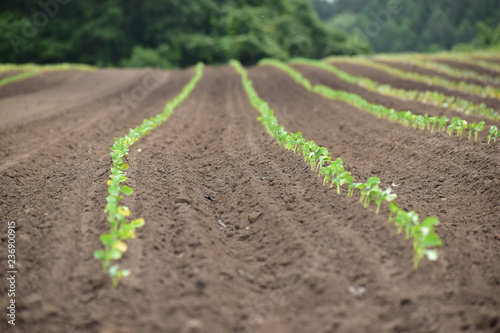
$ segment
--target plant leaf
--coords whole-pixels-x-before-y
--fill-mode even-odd
[[[128,196],[132,194],[134,191],[134,190],[126,185],[123,185],[122,189],[121,187],[121,192]]]

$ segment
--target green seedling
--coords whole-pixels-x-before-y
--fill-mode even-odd
[[[489,131],[488,140],[488,145],[493,137],[493,141],[496,142],[496,140],[499,134],[498,128],[495,126],[491,126]]]
[[[260,98],[255,90],[246,70],[236,61],[229,62],[241,77],[241,81],[251,103],[260,113],[258,119],[267,130],[270,135],[276,139],[279,144],[284,144],[285,148],[303,155],[305,161],[310,165],[312,170],[319,170],[319,176],[324,177],[323,185],[330,183],[330,188],[336,183],[337,193],[340,193],[340,187],[347,183],[348,187],[347,196],[352,197],[356,189],[360,190],[361,194],[360,200],[367,208],[371,201],[375,201],[377,205],[377,214],[383,201],[390,202],[390,209],[389,222],[395,221],[400,233],[405,228],[407,238],[413,237],[413,227],[420,225],[418,215],[413,212],[407,212],[399,207],[393,202],[396,198],[396,194],[392,193],[390,187],[383,192],[379,187],[380,179],[376,177],[370,177],[366,183],[356,183],[350,173],[344,170],[342,159],[331,160],[331,155],[326,148],[318,146],[312,141],[305,141],[301,133],[289,133],[284,128],[280,127],[272,109]],[[314,86],[303,83],[308,81],[285,65],[274,60],[265,60],[260,63],[271,63],[284,70],[291,73],[292,78],[303,85],[306,89],[337,98],[342,98],[350,104],[368,108],[374,112],[378,112],[378,116],[397,121],[399,118],[413,119],[413,113],[398,112],[381,106],[373,105],[364,100],[358,99],[357,95],[344,92],[335,91],[323,86]],[[415,255],[422,253],[430,258],[435,254],[437,259],[437,252],[433,253],[430,249],[422,250],[423,246],[421,243],[414,243]],[[426,115],[415,119],[419,127],[432,122],[435,126],[438,121],[436,116],[433,121]],[[414,267],[418,267],[418,262],[415,256],[414,261]],[[429,233],[435,234],[431,225]]]
[[[351,175],[350,172],[344,171],[333,178],[337,187],[337,193],[340,194],[340,186],[342,186],[347,183],[351,179]]]
[[[126,277],[130,276],[131,272],[130,270],[121,270],[119,264],[115,264],[109,268],[108,272],[113,282],[113,287],[117,287],[120,281],[123,277]]]
[[[439,118],[436,116],[432,116],[434,117],[428,117],[427,120],[428,130],[429,128],[432,134],[434,130],[436,125],[438,122]]]
[[[289,66],[279,61],[270,59],[264,59],[259,62],[260,65],[266,65],[273,66],[285,72],[299,84],[309,91],[319,94],[326,98],[342,101],[362,110],[370,113],[376,117],[398,122],[405,126],[410,126],[423,130],[427,129],[433,132],[436,124],[439,124],[439,129],[444,131],[448,122],[448,118],[444,116],[439,119],[437,116],[421,115],[414,114],[410,111],[396,111],[381,105],[370,103],[358,95],[344,91],[332,89],[322,85],[312,85],[301,73]],[[459,121],[454,118],[454,123],[448,126],[449,137],[453,131],[457,129],[457,135],[461,136],[462,131],[467,128],[467,123],[464,119]],[[336,75],[341,76],[347,81],[351,80],[339,72],[335,67],[322,63],[315,63],[312,65],[332,71]],[[451,102],[456,97],[450,97],[442,95],[435,96],[440,93],[428,92],[434,99],[438,98],[442,101]],[[293,60],[292,63],[311,64],[311,60]],[[414,94],[419,94],[419,92],[411,92]]]
[[[478,124],[474,123],[470,124],[468,134],[468,139],[469,141],[473,132],[474,134],[474,141],[477,141],[478,133],[485,129],[485,123],[484,121],[480,121]]]
[[[128,154],[130,146],[149,133],[167,119],[176,107],[182,103],[194,89],[197,83],[201,79],[203,72],[203,64],[199,63],[196,67],[195,74],[188,84],[183,88],[182,92],[178,95],[165,106],[163,113],[149,119],[144,120],[141,125],[134,129],[130,129],[128,134],[121,138],[116,138],[112,147],[110,155],[113,163],[110,178],[108,181],[108,195],[104,212],[108,214],[107,219],[110,225],[110,232],[101,235],[100,240],[105,249],[99,249],[94,252],[94,258],[100,260],[103,270],[107,271],[112,280],[113,286],[116,287],[122,278],[130,275],[130,271],[121,269],[119,264],[113,264],[114,261],[121,259],[123,255],[127,250],[126,240],[135,238],[136,234],[136,229],[140,228],[145,224],[144,219],[140,218],[127,222],[127,219],[131,214],[129,207],[119,205],[119,203],[125,196],[129,196],[133,194],[134,190],[123,183],[127,181],[126,171],[130,168],[123,160]]]
[[[380,184],[380,179],[376,177],[370,177],[367,182],[365,187],[361,189],[360,188],[361,193],[360,202],[363,202],[364,208],[368,207],[369,204],[372,199],[373,198],[369,195],[373,195],[378,188],[378,184]]]
[[[456,117],[452,119],[450,125],[448,125],[447,130],[448,136],[449,134],[450,137],[454,130],[458,131],[457,132],[457,137],[461,136],[464,129],[467,129],[468,125],[466,121]]]
[[[301,132],[297,132],[297,133],[287,136],[286,141],[286,148],[289,150],[293,150],[294,154],[296,152],[297,148],[305,143],[305,141],[302,137],[302,133]]]
[[[378,214],[381,206],[382,202],[387,201],[385,202],[390,202],[394,201],[397,197],[398,196],[394,193],[391,193],[392,189],[391,188],[387,188],[387,189],[378,194],[376,201],[375,201],[377,205],[376,214]]]
[[[483,103],[479,104],[475,104],[467,100],[453,96],[447,96],[441,93],[434,91],[427,91],[407,90],[396,88],[386,84],[382,84],[365,77],[354,76],[337,68],[331,64],[321,61],[306,59],[292,59],[289,63],[299,64],[317,67],[330,73],[342,80],[349,83],[355,84],[369,90],[383,95],[397,97],[405,100],[409,99],[418,101],[427,104],[442,107],[450,108],[458,112],[462,112],[466,114],[476,113],[487,117],[494,120],[500,120],[500,115],[498,111],[488,107]],[[262,64],[271,64],[269,60],[263,60]],[[316,85],[313,89],[317,87]]]
[[[410,126],[412,122],[413,114],[411,111],[407,111],[405,112],[401,112],[400,115],[399,119],[401,123],[405,126]]]
[[[421,115],[413,115],[412,118],[412,126],[420,129],[425,130],[426,122],[425,117]]]
[[[423,224],[414,226],[412,230],[414,239],[413,245],[415,253],[413,260],[414,265],[414,269],[417,269],[420,262],[425,255],[429,261],[436,261],[438,257],[438,253],[436,249],[442,246],[442,242],[440,238],[434,231],[434,226],[437,226],[439,224],[439,220],[435,217],[428,217],[421,223]]]
[[[350,182],[348,188],[348,197],[352,197],[354,193],[354,190],[357,189],[361,191],[363,191],[366,186],[366,183],[358,183]]]
[[[316,146],[314,151],[310,153],[311,155],[310,159],[312,160],[312,164],[316,166],[316,172],[319,168],[323,167],[326,161],[331,161],[331,155],[325,147],[320,147]]]
[[[331,182],[330,188],[331,186],[332,188],[335,181],[335,176],[344,172],[343,163],[343,161],[339,158],[336,159],[336,160],[332,162],[329,166],[322,168],[322,174],[324,177],[323,185],[325,185],[331,180],[332,184]]]
[[[354,63],[375,68],[396,77],[423,82],[427,84],[431,83],[434,85],[471,94],[481,95],[479,96],[497,98],[500,94],[500,89],[494,86],[489,85],[483,86],[469,83],[465,81],[455,81],[446,79],[440,76],[430,76],[418,73],[419,72],[409,72],[388,65],[373,61],[372,59],[366,58],[344,58],[335,58],[337,61],[350,63]]]
[[[479,132],[481,132],[485,127],[485,123],[484,121],[480,121],[476,126],[474,129],[474,141],[477,141],[478,136]]]
[[[438,119],[439,129],[440,130],[446,131],[444,130],[446,130],[446,125],[449,120],[446,116],[442,116],[442,117]]]

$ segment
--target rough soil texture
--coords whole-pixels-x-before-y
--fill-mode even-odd
[[[97,332],[102,333],[177,332],[500,332],[500,242],[492,238],[500,232],[498,221],[500,186],[498,145],[475,144],[440,133],[434,135],[378,119],[342,103],[331,101],[306,91],[280,71],[266,66],[249,70],[258,92],[275,110],[280,122],[290,131],[300,131],[341,158],[356,178],[364,181],[371,176],[381,177],[384,187],[397,183],[398,203],[423,215],[437,215],[443,223],[437,229],[444,243],[438,262],[423,261],[418,271],[412,271],[412,246],[387,220],[387,205],[376,215],[374,206],[364,209],[357,200],[322,185],[322,180],[304,163],[302,157],[277,146],[258,121],[235,71],[230,67],[208,68],[195,90],[163,125],[133,146],[127,160],[131,166],[127,183],[136,192],[125,200],[134,217],[145,217],[146,225],[137,232],[121,265],[133,271],[115,290],[91,253],[100,246],[99,235],[107,230],[104,209],[110,163],[109,152],[114,137],[121,136],[145,119],[162,111],[165,102],[177,94],[193,73],[192,69],[171,72],[143,97],[130,100],[149,74],[143,70],[100,70],[90,73],[64,72],[57,83],[44,85],[43,78],[54,83],[51,75],[30,78],[15,84],[35,86],[29,94],[0,98],[0,116],[9,121],[0,128],[2,156],[0,167],[0,206],[3,222],[17,221],[17,319],[15,328],[0,320],[0,332]],[[7,284],[0,283],[0,303],[5,304]],[[6,249],[6,226],[0,236],[0,247]],[[355,297],[348,288],[366,290]],[[29,82],[42,79],[37,86]]]
[[[464,63],[459,61],[451,60],[435,59],[436,62],[440,62],[447,65],[461,69],[466,69],[478,72],[478,73],[483,74],[489,75],[495,77],[496,77],[500,76],[500,72],[496,71],[492,69],[488,70],[481,66],[473,65],[468,63]]]
[[[476,79],[466,78],[459,78],[442,73],[436,70],[433,70],[409,63],[402,62],[396,61],[383,61],[379,60],[375,62],[380,63],[409,72],[416,72],[424,75],[433,76],[438,76],[448,80],[457,82],[462,81],[472,84],[483,86],[488,86],[500,87],[500,84],[496,84]]]
[[[392,309],[394,317],[413,317],[421,309],[440,302],[448,291],[458,296],[451,302],[446,301],[429,315],[441,332],[453,332],[462,329],[478,329],[482,311],[498,314],[499,304],[492,295],[500,291],[498,275],[499,245],[494,236],[498,233],[499,199],[499,168],[498,147],[484,145],[475,145],[462,139],[447,139],[446,133],[435,134],[407,128],[374,117],[342,103],[323,99],[321,96],[307,92],[301,87],[292,85],[292,80],[280,71],[270,67],[252,69],[251,76],[259,93],[273,107],[282,123],[290,131],[302,131],[304,136],[329,149],[333,155],[342,158],[358,178],[365,179],[370,176],[378,176],[386,185],[396,184],[395,190],[399,196],[398,200],[409,209],[414,209],[423,216],[432,215],[438,216],[442,222],[439,231],[446,246],[441,252],[444,260],[411,274],[403,274],[394,280],[392,285],[401,290],[411,289],[415,298],[411,298],[413,307]],[[409,325],[391,328],[396,331],[417,330],[416,326]],[[445,291],[444,285],[453,280],[457,289]],[[381,306],[379,317],[391,317]],[[414,281],[417,277],[425,278],[419,274],[425,274],[426,281]],[[463,315],[467,310],[470,315],[467,320]],[[476,296],[484,301],[472,301]],[[468,272],[466,276],[457,272]],[[291,87],[286,90],[279,87]],[[471,248],[464,250],[464,245]],[[379,238],[374,234],[373,239]]]
[[[412,80],[402,79],[391,75],[383,71],[367,66],[342,62],[337,62],[333,61],[332,64],[338,68],[350,74],[357,76],[362,76],[384,84],[388,84],[394,87],[410,90],[429,91],[437,91],[445,94],[449,96],[457,96],[478,104],[484,102],[489,108],[500,109],[500,100],[493,98],[485,98],[478,95],[464,93],[456,90],[447,89],[443,87]]]

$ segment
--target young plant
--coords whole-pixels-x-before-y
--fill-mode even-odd
[[[448,135],[451,136],[452,133],[455,129],[457,132],[457,137],[461,136],[462,133],[464,129],[467,129],[468,125],[466,121],[461,119],[457,117],[456,117],[452,119],[450,125],[448,125],[447,130]]]
[[[267,130],[270,135],[276,139],[279,144],[283,144],[288,149],[303,155],[305,161],[310,165],[312,170],[319,170],[319,176],[324,177],[323,186],[330,182],[330,187],[336,184],[338,194],[341,186],[348,183],[348,197],[352,197],[356,188],[361,192],[360,202],[366,207],[374,200],[377,205],[376,213],[378,213],[381,205],[384,201],[391,203],[391,213],[389,217],[389,221],[395,220],[399,227],[401,233],[402,228],[406,228],[407,239],[413,235],[414,226],[419,226],[420,222],[416,213],[405,211],[392,202],[396,199],[396,194],[392,193],[390,187],[383,192],[379,187],[380,179],[376,177],[370,177],[366,183],[355,183],[351,174],[344,169],[342,160],[338,158],[332,162],[330,154],[326,148],[318,146],[312,141],[305,141],[300,133],[290,133],[280,126],[273,110],[260,98],[255,90],[246,70],[235,60],[229,62],[241,76],[242,83],[251,103],[261,113],[258,119]],[[355,95],[343,92],[334,91],[330,94],[351,100],[355,100]],[[396,117],[400,114],[391,109],[380,107],[380,112],[384,114],[387,112],[387,117]],[[329,93],[327,87],[314,85],[313,90]],[[416,255],[422,252],[421,242],[414,246]],[[295,73],[291,76],[297,81],[305,81]],[[419,260],[414,259],[414,267],[417,268]],[[434,230],[431,225],[430,233],[434,234]],[[312,86],[305,85],[306,89]]]
[[[455,81],[446,79],[440,76],[432,76],[421,74],[417,72],[409,72],[382,63],[376,62],[371,59],[365,57],[349,58],[344,57],[340,58],[333,57],[325,61],[332,61],[359,64],[377,69],[399,78],[410,80],[423,82],[427,84],[431,83],[431,84],[453,90],[460,91],[465,93],[478,95],[484,97],[490,97],[497,98],[500,94],[500,89],[491,85],[482,86],[469,83],[465,81]]]
[[[479,132],[481,132],[485,127],[485,122],[483,121],[481,121],[475,126],[474,131],[474,141],[477,141],[478,136]]]
[[[110,155],[113,163],[111,170],[110,180],[108,180],[108,196],[106,199],[105,213],[108,213],[107,219],[110,225],[110,232],[101,235],[100,240],[105,249],[99,249],[94,252],[94,258],[100,260],[103,270],[107,271],[112,280],[113,287],[117,286],[122,278],[130,275],[130,270],[121,269],[119,264],[113,264],[114,260],[119,260],[127,250],[127,246],[124,241],[135,238],[135,230],[145,225],[145,220],[141,218],[126,222],[131,213],[128,207],[119,205],[119,202],[126,196],[133,194],[133,189],[122,183],[127,180],[126,171],[130,167],[123,160],[128,153],[130,147],[141,138],[147,135],[150,131],[166,121],[175,108],[183,102],[195,88],[203,73],[203,64],[199,63],[196,67],[195,74],[188,84],[183,88],[182,92],[178,95],[165,106],[163,113],[149,119],[144,120],[142,124],[134,129],[130,129],[128,134],[121,138],[116,138],[112,147]]]
[[[377,189],[379,188],[377,184],[380,184],[380,179],[376,177],[370,177],[367,182],[365,187],[361,190],[361,196],[359,201],[362,202],[365,208],[368,207],[368,206],[370,202],[373,198],[373,194],[375,194]]]
[[[446,125],[449,120],[446,116],[441,116],[443,117],[439,118],[438,122],[439,126],[439,130],[443,130],[444,132],[446,129]]]
[[[380,193],[379,194],[376,200],[377,207],[376,212],[378,215],[382,202],[387,201],[385,202],[390,202],[394,201],[397,197],[397,194],[393,193],[391,193],[392,189],[391,188],[387,188],[387,189],[383,191]]]
[[[499,136],[499,132],[497,127],[495,126],[491,126],[489,131],[488,140],[488,145],[493,137],[493,141],[496,142],[497,137]]]
[[[440,118],[436,116],[422,115],[414,114],[410,111],[396,111],[392,108],[388,108],[382,105],[370,103],[359,95],[339,90],[335,90],[323,85],[313,85],[299,72],[286,64],[276,60],[270,59],[264,59],[259,62],[260,65],[267,65],[275,67],[285,72],[299,84],[309,91],[319,94],[326,98],[343,101],[359,109],[370,113],[378,118],[382,118],[401,123],[405,126],[410,126],[423,130],[427,129],[433,131],[437,122],[439,125],[439,129],[446,130],[448,118],[444,116]],[[458,118],[454,118],[453,123],[449,126],[447,131],[450,137],[453,131],[457,129],[457,135],[460,136],[463,130],[467,128],[467,122]],[[297,63],[302,63],[303,59]],[[346,81],[351,81],[347,77]]]
[[[478,124],[474,123],[470,124],[468,133],[469,133],[468,139],[469,141],[473,132],[474,134],[474,141],[477,141],[478,133],[485,129],[485,123],[484,121],[480,121]]]
[[[414,269],[417,269],[420,262],[425,255],[429,261],[436,261],[438,257],[438,253],[436,249],[442,246],[442,242],[440,238],[434,231],[434,226],[437,226],[439,224],[439,220],[435,217],[426,217],[420,225],[416,225],[412,228],[413,238],[414,238],[413,247],[415,252],[413,260]]]
[[[430,105],[441,107],[450,108],[458,112],[462,112],[466,114],[476,113],[487,117],[493,120],[499,120],[500,116],[499,111],[488,107],[483,103],[476,104],[462,98],[453,96],[447,96],[441,93],[434,91],[427,91],[407,90],[393,87],[389,85],[376,82],[366,77],[355,76],[341,70],[331,64],[321,61],[299,58],[301,59],[292,59],[289,63],[305,65],[316,67],[326,71],[334,75],[340,79],[346,82],[357,85],[366,89],[383,95],[396,97],[405,100],[409,99],[418,101]]]

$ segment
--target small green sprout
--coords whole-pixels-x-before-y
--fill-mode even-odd
[[[368,206],[370,202],[373,198],[373,196],[378,188],[378,184],[380,184],[380,179],[376,177],[370,177],[367,182],[365,187],[361,190],[361,196],[359,201],[362,202],[365,208],[368,207]]]
[[[94,252],[94,258],[100,260],[103,270],[107,271],[113,282],[113,287],[116,287],[122,278],[130,275],[130,270],[122,270],[118,264],[113,264],[113,261],[121,259],[128,248],[124,241],[135,238],[135,232],[137,228],[141,228],[145,224],[144,219],[140,218],[127,222],[127,218],[131,215],[130,209],[125,206],[118,205],[121,200],[126,196],[132,195],[134,191],[132,188],[122,183],[127,181],[126,171],[130,166],[122,161],[128,153],[130,147],[142,137],[148,134],[166,120],[173,110],[185,100],[193,90],[203,74],[203,64],[199,63],[196,67],[195,74],[179,95],[172,100],[168,102],[164,109],[163,113],[149,119],[144,120],[141,125],[134,129],[130,129],[128,134],[121,138],[115,138],[110,154],[113,164],[110,177],[108,181],[108,196],[106,199],[105,213],[108,213],[107,219],[110,225],[110,232],[101,235],[100,239],[105,249],[99,249]]]
[[[415,252],[413,260],[414,266],[414,270],[418,268],[419,263],[425,255],[429,261],[433,261],[437,260],[438,256],[437,250],[434,248],[438,248],[442,246],[442,242],[438,235],[434,231],[434,226],[437,226],[439,224],[439,220],[435,217],[428,217],[423,220],[422,224],[414,226],[412,229],[414,240],[413,246]]]
[[[484,121],[480,121],[478,124],[474,123],[470,124],[468,134],[469,134],[468,139],[469,141],[473,132],[474,132],[474,141],[477,141],[478,133],[485,129],[485,123]]]
[[[412,126],[416,128],[418,128],[424,130],[426,124],[425,117],[421,115],[413,115],[412,118]]]
[[[343,81],[357,85],[371,91],[387,96],[394,96],[399,98],[419,101],[426,104],[449,108],[459,112],[466,114],[476,113],[487,117],[493,120],[499,120],[500,116],[499,112],[493,108],[489,108],[483,103],[477,104],[461,98],[453,96],[447,96],[436,91],[427,91],[407,90],[393,87],[389,85],[379,83],[365,77],[355,76],[341,70],[327,61],[321,61],[299,58],[301,59],[292,59],[289,63],[306,65],[316,67],[328,72],[334,75]],[[260,64],[272,65],[278,67],[279,62],[275,60],[264,59]],[[410,125],[406,120],[397,118],[392,118],[392,114],[388,113],[388,119],[401,122],[408,126]],[[318,86],[314,86],[313,89],[315,92],[319,92]]]
[[[439,130],[441,130],[445,131],[446,129],[446,125],[449,120],[446,116],[441,116],[443,117],[439,118],[438,122],[439,128]]]
[[[127,277],[130,276],[131,272],[130,270],[121,270],[119,264],[115,264],[108,269],[109,274],[112,279],[112,286],[116,288],[123,277]]]
[[[488,136],[488,144],[489,144],[491,139],[493,138],[494,143],[499,135],[499,132],[497,127],[495,126],[491,126],[489,132],[490,134]]]
[[[478,136],[479,132],[481,132],[485,127],[485,123],[484,121],[480,121],[477,125],[474,130],[474,141],[477,141]]]
[[[387,189],[383,191],[380,193],[379,194],[376,200],[377,207],[376,212],[378,215],[382,202],[387,201],[385,202],[390,202],[394,201],[397,197],[398,196],[394,193],[391,193],[392,189],[391,188],[387,188]]]

